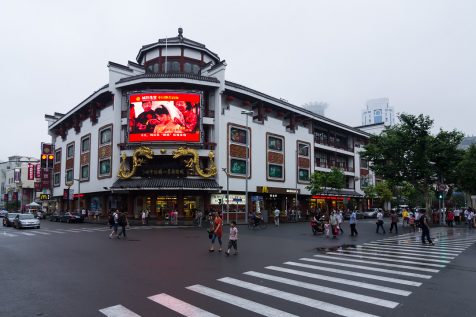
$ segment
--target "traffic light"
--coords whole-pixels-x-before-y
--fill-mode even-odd
[[[443,195],[440,191],[438,197],[440,198],[438,199],[443,199]]]
[[[46,154],[42,154],[41,157],[41,166],[42,168],[46,168],[47,166],[48,161],[47,163],[48,155]]]
[[[48,154],[47,162],[47,166],[51,168],[53,167],[54,159],[54,155],[52,154]]]

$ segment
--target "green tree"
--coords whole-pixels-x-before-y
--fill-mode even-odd
[[[377,193],[376,188],[374,185],[369,185],[363,189],[366,198],[367,198],[371,200],[371,206],[369,207],[373,207],[373,200],[377,197]]]
[[[458,187],[462,190],[469,194],[476,194],[476,146],[472,145],[463,153],[461,162],[457,166],[456,172],[458,181]]]
[[[390,202],[392,200],[393,196],[393,194],[387,181],[379,181],[375,186],[375,190],[377,194],[381,200],[384,206],[386,202]]]
[[[429,134],[434,121],[427,116],[402,114],[400,118],[400,123],[387,129],[380,135],[371,136],[370,140],[361,156],[370,162],[370,167],[382,178],[388,180],[397,187],[407,182],[413,186],[415,190],[423,195],[428,211],[430,206],[430,194],[432,186],[439,179],[444,181],[447,176],[449,180],[455,175],[454,171],[458,161],[458,154],[452,155],[458,152],[457,145],[461,142],[462,134],[456,131],[448,132],[441,130],[436,137]]]
[[[313,195],[320,193],[328,194],[328,190],[335,190],[339,193],[345,186],[345,175],[341,170],[336,168],[332,168],[331,172],[327,172],[317,171],[312,174],[310,178],[310,184],[306,187],[311,193]]]

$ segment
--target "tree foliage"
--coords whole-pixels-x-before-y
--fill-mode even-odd
[[[327,193],[328,189],[333,189],[338,192],[345,187],[345,175],[340,169],[336,168],[332,168],[331,172],[327,172],[317,171],[311,174],[310,181],[310,185],[307,186],[307,188],[311,193],[313,195],[320,193]]]
[[[462,154],[462,159],[458,165],[456,171],[459,188],[466,192],[470,194],[476,194],[476,146],[472,145]]]

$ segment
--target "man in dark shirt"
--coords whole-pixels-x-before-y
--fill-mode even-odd
[[[153,132],[156,125],[159,124],[159,120],[157,118],[157,114],[158,116],[157,110],[151,110],[152,105],[152,101],[143,101],[142,106],[144,110],[136,119],[134,129],[136,133],[144,132],[149,133]]]

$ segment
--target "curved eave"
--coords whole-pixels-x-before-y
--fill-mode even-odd
[[[265,102],[269,104],[277,106],[295,113],[309,118],[338,128],[368,138],[371,134],[365,132],[343,124],[328,118],[316,114],[310,111],[298,106],[289,103],[279,99],[249,88],[227,81],[225,83],[225,95],[229,91],[244,96],[248,96],[251,98]]]
[[[210,80],[203,80],[196,78],[174,77],[143,77],[141,76],[133,79],[123,80],[119,81],[115,84],[116,88],[123,88],[140,84],[155,83],[182,83],[194,85],[208,86],[217,88],[220,87],[220,83],[218,80],[214,81]]]
[[[214,58],[216,62],[220,62],[219,56],[215,53],[206,48],[201,47],[188,44],[184,43],[168,43],[167,46],[169,47],[186,47],[201,51],[209,55]],[[145,48],[144,47],[140,49],[136,59],[137,62],[142,65],[141,63],[141,59],[146,52],[155,49],[159,47],[161,47],[165,48],[166,46],[164,43],[156,43],[152,45]]]
[[[102,95],[109,93],[113,95],[109,90],[109,86],[107,83],[106,85],[102,87],[98,90],[92,94],[75,107],[68,112],[62,117],[57,121],[49,126],[49,130],[51,130],[56,127],[60,124],[65,121],[73,114],[91,102],[98,98]]]

